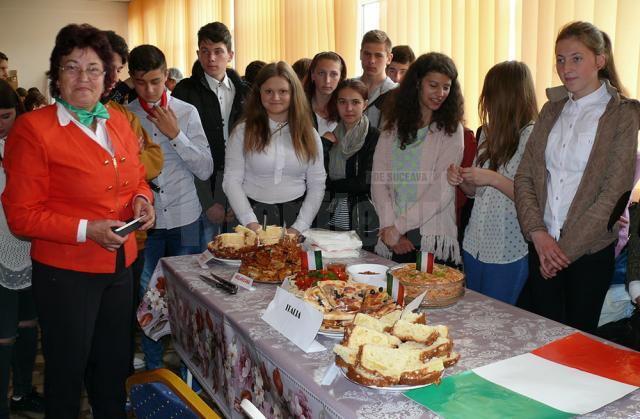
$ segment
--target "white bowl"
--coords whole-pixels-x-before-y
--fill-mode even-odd
[[[377,264],[357,264],[348,266],[346,270],[348,274],[350,274],[354,281],[371,285],[377,287],[382,287],[386,289],[387,283],[386,278],[386,274],[389,268],[388,266]],[[363,272],[376,272],[373,274],[366,274]]]

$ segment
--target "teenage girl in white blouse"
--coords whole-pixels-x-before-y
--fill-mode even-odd
[[[318,134],[313,128],[310,108],[298,78],[287,63],[281,61],[266,65],[258,74],[246,103],[244,120],[234,129],[227,144],[223,188],[240,223],[253,230],[258,230],[266,214],[268,223],[281,225],[286,222],[290,233],[299,234],[310,228],[324,197],[326,175],[323,163],[321,142]]]
[[[588,332],[595,332],[604,298],[613,275],[615,242],[618,234],[616,204],[621,201],[623,209],[633,182],[637,144],[639,103],[624,96],[615,68],[608,36],[589,22],[573,22],[562,28],[555,42],[556,70],[564,86],[547,89],[548,101],[541,111],[528,143],[515,179],[515,199],[518,216],[524,237],[532,242],[529,251],[529,277],[519,301],[523,307],[546,317]]]

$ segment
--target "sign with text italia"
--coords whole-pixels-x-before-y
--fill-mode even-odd
[[[279,332],[305,352],[313,352],[326,349],[314,341],[316,335],[323,321],[323,314],[313,307],[282,288],[278,287],[274,298],[270,303],[262,318],[267,323]]]

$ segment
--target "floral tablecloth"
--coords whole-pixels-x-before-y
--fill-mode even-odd
[[[176,349],[206,390],[219,405],[227,417],[243,417],[239,405],[242,398],[248,398],[269,418],[289,417],[304,418],[434,418],[433,413],[398,393],[368,389],[353,383],[339,374],[330,385],[322,385],[323,377],[335,360],[331,349],[338,340],[322,336],[316,338],[329,350],[306,354],[260,319],[275,293],[275,285],[256,284],[256,291],[240,290],[234,297],[206,284],[198,276],[205,271],[198,264],[194,255],[162,259],[156,297],[153,303],[159,316],[149,323],[166,333],[166,317],[160,313],[165,309]],[[540,346],[572,333],[573,329],[468,290],[463,299],[452,307],[426,311],[430,324],[446,324],[462,360],[446,374],[456,373],[528,352]],[[593,418],[640,418],[640,390],[586,416]],[[362,250],[359,259],[340,260],[349,263],[393,263]],[[231,277],[236,268],[215,264],[209,269],[222,276]],[[166,307],[159,300],[165,297],[168,303]]]

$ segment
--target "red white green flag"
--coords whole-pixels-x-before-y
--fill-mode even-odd
[[[391,273],[387,273],[387,292],[400,306],[404,306],[404,298],[405,292],[404,287],[397,278],[394,277]]]
[[[417,252],[416,269],[421,272],[433,273],[434,263],[434,254],[426,251],[420,251],[422,252]]]
[[[503,418],[507,417],[528,418],[565,418],[592,412],[640,388],[640,353],[616,348],[578,333],[576,333],[546,345],[531,352],[445,378],[440,385],[408,391],[405,395],[445,418]]]
[[[305,271],[314,270],[323,268],[322,253],[319,249],[316,251],[312,251],[300,252],[302,270]]]

